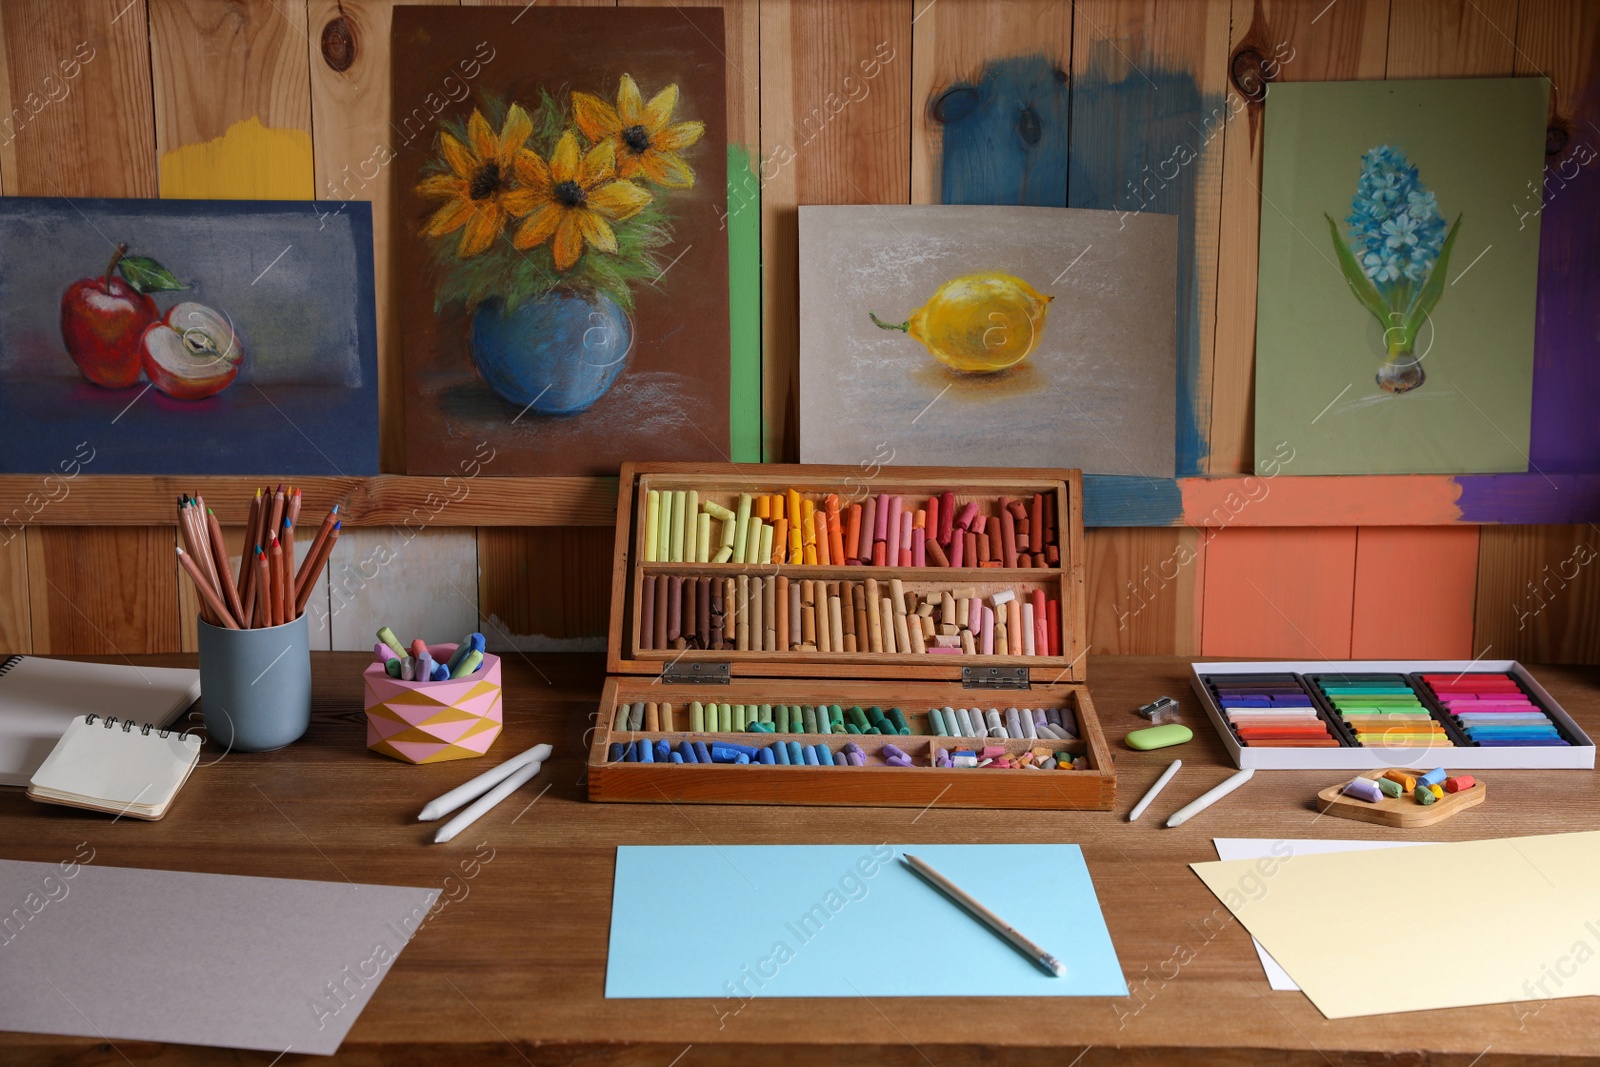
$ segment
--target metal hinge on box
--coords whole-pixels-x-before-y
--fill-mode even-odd
[[[1025,667],[976,667],[968,666],[962,668],[962,685],[964,689],[993,690],[1026,690],[1030,688],[1030,669]]]
[[[698,684],[727,685],[731,684],[731,664],[727,662],[714,662],[673,660],[663,665],[660,681],[664,684]]]

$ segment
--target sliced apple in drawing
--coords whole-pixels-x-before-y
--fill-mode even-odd
[[[183,302],[172,307],[161,321],[151,324],[142,335],[141,358],[144,371],[154,386],[166,395],[179,399],[199,399],[215,395],[233,382],[243,362],[243,349],[228,320],[221,312],[195,302]]]

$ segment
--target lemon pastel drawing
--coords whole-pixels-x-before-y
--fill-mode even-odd
[[[960,276],[942,284],[928,301],[903,324],[884,323],[875,313],[869,312],[873,322],[882,329],[899,330],[920,341],[935,358],[957,372],[985,374],[1001,371],[1021,363],[1038,346],[1052,297],[1043,295],[1022,279],[997,271]]]

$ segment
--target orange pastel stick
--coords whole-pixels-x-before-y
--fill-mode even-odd
[[[770,562],[781,565],[785,560],[786,549],[788,544],[788,519],[779,516],[775,521],[774,526],[772,554]]]
[[[830,565],[832,561],[828,519],[825,512],[820,510],[813,513],[817,562],[821,565]]]
[[[771,498],[767,495],[759,495],[754,498],[753,505],[754,516],[763,519],[771,519]]]
[[[840,566],[846,562],[844,547],[843,525],[841,521],[839,500],[836,494],[829,494],[825,503],[826,508],[829,554],[833,565]]]
[[[849,547],[841,562],[854,558],[858,558],[856,554],[858,550],[862,509],[860,504],[852,503],[847,510],[846,527],[844,538],[844,545]]]

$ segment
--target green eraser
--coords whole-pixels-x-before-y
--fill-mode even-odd
[[[1192,739],[1193,733],[1190,728],[1181,724],[1171,723],[1154,727],[1132,731],[1124,738],[1130,747],[1139,750],[1152,750],[1186,743]]]

